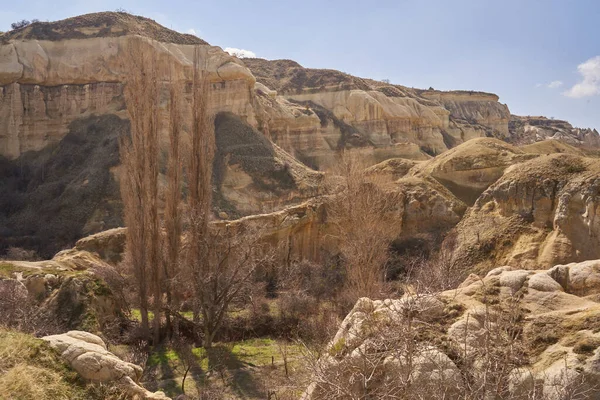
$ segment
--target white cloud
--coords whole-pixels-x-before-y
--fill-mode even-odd
[[[545,87],[552,89],[555,89],[563,85],[563,82],[558,80],[556,80],[549,83],[544,84],[540,83],[537,83],[535,86],[536,88]]]
[[[249,50],[234,48],[228,47],[224,49],[224,51],[230,54],[239,58],[256,58],[256,54],[253,52]]]
[[[554,89],[559,87],[563,85],[563,82],[558,80],[556,80],[551,82],[546,86],[549,88]]]
[[[584,62],[577,67],[578,71],[582,76],[582,81],[576,84],[568,90],[563,93],[566,96],[574,98],[579,98],[597,95],[600,95],[600,56],[596,56]]]
[[[186,33],[196,36],[198,36],[198,34],[195,29],[191,28],[187,30]]]

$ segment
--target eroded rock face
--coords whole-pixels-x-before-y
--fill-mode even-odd
[[[138,384],[143,372],[142,368],[137,365],[123,361],[109,351],[103,340],[97,336],[87,332],[79,331],[70,331],[64,334],[47,336],[42,338],[53,348],[57,350],[65,361],[86,380],[105,383],[115,383],[122,387],[132,396],[138,396],[144,399],[170,399],[162,392],[151,393]]]
[[[421,163],[411,169],[409,175],[416,176],[430,176],[446,187],[456,196],[467,204],[472,205],[475,201],[489,186],[500,178],[508,167],[535,157],[534,155],[526,154],[519,149],[498,139],[486,138],[476,138],[462,144],[430,160]]]
[[[600,294],[598,260],[543,270],[519,270],[507,266],[494,269],[485,276],[472,275],[457,289],[434,294],[411,292],[400,299],[379,301],[361,298],[344,320],[326,352],[314,369],[313,382],[303,398],[321,399],[338,396],[369,395],[381,398],[392,392],[405,394],[409,398],[440,398],[444,396],[460,399],[469,397],[525,399],[534,394],[546,399],[562,399],[567,391],[585,392],[593,389],[600,381],[600,317],[600,305],[590,297]],[[370,378],[361,380],[359,376]]]
[[[525,268],[550,267],[555,264],[583,261],[600,257],[599,249],[596,244],[600,229],[596,216],[599,210],[600,166],[598,160],[568,155],[554,154],[537,158],[508,168],[503,176],[483,193],[456,228],[460,243],[456,250],[456,257],[468,268],[487,270],[496,265],[513,265]]]
[[[272,212],[291,204],[297,204],[319,194],[324,178],[323,174],[312,170],[274,144],[258,131],[232,113],[219,113],[215,120],[216,151],[213,166],[213,183],[216,189],[213,207],[217,213],[225,213],[229,220],[252,214]]]
[[[59,141],[67,132],[68,125],[74,120],[94,114],[109,114],[118,113],[124,117],[123,84],[131,70],[126,61],[132,48],[156,55],[158,71],[172,71],[172,79],[191,80],[195,45],[153,41],[149,37],[129,36],[88,37],[84,39],[56,40],[31,39],[26,41],[14,39],[0,45],[0,117],[0,155],[9,158],[15,158],[27,151],[36,151]],[[199,44],[200,62],[211,82],[212,99],[211,104],[213,111],[231,111],[256,125],[255,115],[252,105],[252,90],[256,80],[243,64],[217,47],[210,46],[205,43]],[[168,114],[165,109],[163,119]]]
[[[3,261],[3,273],[0,277],[0,286],[6,289],[13,288],[18,289],[20,296],[27,299],[22,306],[26,308],[35,308],[36,312],[26,317],[33,320],[22,322],[36,324],[45,333],[52,333],[69,329],[81,329],[96,332],[122,318],[124,305],[118,295],[107,285],[105,278],[111,271],[112,267],[101,259],[98,254],[74,248],[59,252],[53,259],[33,262],[21,261]],[[0,300],[10,302],[10,298],[4,298]]]
[[[566,121],[551,119],[544,117],[527,117],[511,115],[509,126],[510,134],[509,142],[517,144],[528,144],[551,139],[578,146],[591,147],[595,148],[600,147],[600,135],[596,129],[590,129],[574,128],[571,124]]]
[[[313,165],[325,170],[331,162],[331,153],[340,148],[353,147],[370,165],[394,157],[426,159],[427,155],[438,154],[469,139],[485,136],[508,137],[509,108],[498,102],[498,97],[492,94],[473,92],[442,92],[433,90],[423,91],[351,76],[338,71],[307,69],[290,60],[277,60],[245,59],[245,63],[251,70],[261,84],[258,100],[267,110],[277,110],[278,118],[265,117],[264,129],[276,143],[301,159],[306,158]],[[320,127],[316,123],[315,114],[320,121]],[[265,88],[275,89],[267,92]]]

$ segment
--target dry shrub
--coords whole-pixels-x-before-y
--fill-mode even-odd
[[[333,228],[334,236],[344,260],[346,285],[355,300],[361,297],[377,298],[381,296],[385,277],[385,268],[390,257],[389,250],[390,244],[401,232],[401,223],[390,223],[390,220],[398,219],[403,202],[401,194],[385,185],[389,185],[380,176],[368,174],[359,159],[346,153],[342,153],[337,163],[338,185],[339,191],[332,195],[327,207],[327,220]]]
[[[23,284],[15,280],[2,280],[0,283],[0,325],[5,326],[11,326],[20,325],[31,317],[33,305],[28,297],[28,293]]]
[[[453,257],[454,237],[449,237],[438,251],[428,257],[422,256],[418,256],[406,259],[404,263],[406,269],[404,278],[408,284],[412,286],[419,292],[437,292],[455,288],[463,282],[467,275],[465,269],[461,267],[460,263]]]
[[[282,267],[275,279],[275,285],[278,291],[284,292],[289,291],[299,291],[314,298],[318,301],[335,299],[344,285],[345,281],[345,269],[339,260],[332,259],[328,259],[318,263],[305,260],[290,263],[289,265]]]
[[[335,333],[338,328],[340,320],[336,309],[329,303],[321,302],[305,293],[299,292],[289,292],[280,295],[278,302],[280,314],[277,321],[278,331],[278,335],[289,339],[298,338],[314,346],[321,347],[326,344]]]
[[[6,256],[2,258],[7,260],[34,261],[38,261],[40,259],[35,250],[30,250],[18,247],[9,247],[6,252]]]
[[[38,306],[30,297],[27,290],[23,284],[15,280],[0,280],[0,327],[5,327],[19,330],[20,331],[40,335],[57,333],[59,323],[53,318],[45,314],[43,309]]]

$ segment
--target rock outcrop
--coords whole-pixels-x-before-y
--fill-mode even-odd
[[[509,166],[534,158],[534,155],[526,154],[518,148],[497,139],[487,138],[477,138],[464,143],[430,160],[420,163],[409,171],[409,175],[413,176],[432,177],[446,187],[456,196],[467,204],[472,205],[475,201],[489,186],[500,178]]]
[[[94,332],[100,331],[106,326],[122,319],[124,315],[122,299],[106,284],[105,277],[110,275],[112,267],[101,259],[97,254],[75,248],[61,251],[51,260],[33,262],[23,261],[0,261],[0,289],[14,294],[19,301],[18,307],[23,307],[23,312],[30,320],[21,322],[39,326],[45,332],[63,331],[67,329],[82,329]],[[12,301],[10,295],[1,302]],[[28,314],[31,309],[36,309],[36,313]],[[20,321],[9,321],[13,323]]]
[[[483,277],[472,275],[457,289],[432,295],[412,292],[397,300],[373,301],[366,298],[360,299],[344,320],[326,353],[315,367],[314,381],[304,397],[314,399],[361,393],[381,398],[390,393],[402,393],[411,398],[467,398],[472,395],[489,399],[504,398],[525,399],[534,394],[546,399],[563,399],[566,392],[591,393],[600,382],[600,318],[600,305],[594,300],[600,292],[600,260],[576,264],[558,265],[548,270],[522,270],[505,267],[496,268]]]
[[[541,116],[537,117],[527,116],[527,117],[511,115],[509,126],[510,134],[509,141],[516,144],[529,144],[549,139],[557,140],[571,145],[582,146],[589,148],[596,148],[600,147],[600,135],[597,130],[588,128],[576,128],[566,121],[546,118]]]
[[[530,161],[514,165],[506,170],[503,176],[481,195],[456,228],[456,233],[459,243],[455,253],[457,259],[467,268],[484,271],[498,265],[512,265],[527,269],[543,267],[547,268],[560,263],[575,262],[600,258],[600,253],[597,244],[600,226],[596,216],[599,210],[600,164],[598,160],[564,154],[542,155]]]
[[[267,139],[264,135],[232,113],[219,113],[215,120],[215,128],[216,150],[213,170],[214,198],[214,208],[217,215],[225,213],[227,219],[234,219],[253,214],[272,212],[291,204],[297,204],[318,195],[323,182],[323,174],[310,169]]]
[[[83,331],[70,331],[63,334],[47,336],[42,338],[61,354],[62,358],[83,378],[93,382],[112,383],[120,386],[133,398],[138,398],[152,400],[165,400],[170,399],[161,392],[151,393],[138,384],[143,371],[140,366],[123,361],[108,350],[106,345],[100,337]]]

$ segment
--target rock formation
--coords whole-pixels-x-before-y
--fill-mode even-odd
[[[331,153],[340,148],[354,147],[372,164],[393,157],[420,159],[426,158],[426,154],[438,154],[471,138],[486,136],[508,137],[509,109],[498,102],[498,97],[492,94],[466,91],[443,92],[432,90],[425,91],[358,78],[338,71],[304,68],[291,60],[280,60],[244,59],[245,63],[256,77],[261,86],[257,89],[263,96],[258,96],[259,103],[274,103],[274,98],[285,98],[280,103],[283,108],[290,103],[304,106],[303,113],[292,119],[279,117],[263,116],[263,130],[267,131],[273,141],[302,160],[308,159],[309,165],[324,169],[331,163]],[[298,118],[306,120],[309,124],[298,124]]]
[[[75,248],[59,252],[52,260],[34,262],[20,261],[0,261],[0,287],[7,297],[1,300],[10,301],[10,297],[6,293],[11,293],[20,300],[18,307],[23,307],[23,312],[32,321],[8,321],[14,323],[37,324],[45,332],[63,331],[67,329],[83,329],[94,332],[101,331],[103,327],[118,320],[123,317],[123,308],[122,299],[109,288],[104,278],[113,268],[101,259],[98,254]],[[103,246],[102,254],[110,254],[107,246]],[[82,241],[85,245],[90,243],[90,239]],[[29,315],[30,309],[37,312]]]
[[[70,331],[63,334],[47,336],[42,338],[61,354],[62,358],[84,379],[94,382],[111,383],[116,384],[125,390],[131,397],[152,400],[165,400],[170,399],[161,392],[151,393],[138,384],[144,370],[137,365],[123,361],[109,351],[103,340],[98,336],[82,331]]]
[[[411,293],[398,300],[373,301],[366,298],[360,299],[345,319],[329,347],[328,353],[313,365],[314,379],[304,399],[359,395],[374,395],[379,398],[400,392],[410,398],[466,398],[470,395],[493,399],[498,398],[525,399],[534,394],[546,399],[563,399],[565,393],[591,394],[600,382],[599,353],[600,339],[600,305],[595,300],[600,291],[600,260],[556,266],[548,270],[523,270],[506,267],[496,268],[483,277],[472,275],[457,289],[435,294]]]
[[[511,115],[509,126],[510,134],[510,142],[517,144],[528,144],[541,141],[548,139],[552,139],[573,145],[584,146],[588,148],[596,148],[600,147],[600,135],[596,129],[590,129],[574,128],[571,124],[566,121],[551,119],[544,117],[519,116]]]
[[[600,227],[596,216],[598,212],[599,180],[600,165],[598,160],[565,154],[542,155],[532,160],[509,167],[501,178],[493,184],[481,195],[456,228],[459,244],[456,250],[456,258],[473,270],[488,270],[494,266],[507,264],[525,268],[549,267],[556,264],[600,258],[597,243]]]
[[[418,176],[430,176],[445,186],[456,196],[471,206],[485,189],[501,177],[506,169],[510,166],[535,157],[534,155],[526,154],[519,149],[499,140],[490,138],[480,138],[471,140],[452,149],[432,159],[417,165],[409,171],[409,175]]]
[[[127,63],[132,52],[151,53],[163,82],[160,117],[162,133],[165,129],[169,109],[166,93],[169,79],[191,82],[194,53],[198,48],[201,69],[210,82],[211,110],[218,114],[216,128],[218,151],[215,161],[214,214],[222,219],[233,219],[259,213],[267,213],[299,204],[324,192],[322,174],[313,170],[332,171],[339,151],[345,149],[361,157],[369,165],[395,158],[426,162],[408,172],[408,165],[392,175],[395,179],[405,175],[426,180],[432,178],[469,206],[510,165],[530,157],[522,153],[577,152],[580,147],[557,148],[539,140],[550,137],[562,146],[596,146],[598,132],[574,129],[564,122],[539,118],[511,117],[507,107],[493,94],[470,91],[450,91],[422,90],[356,77],[338,71],[305,68],[291,60],[238,59],[196,37],[171,31],[148,19],[123,13],[108,12],[85,15],[51,23],[40,22],[0,35],[0,185],[7,189],[0,193],[0,254],[11,246],[34,248],[48,259],[59,249],[72,247],[78,238],[122,225],[121,208],[115,173],[119,164],[118,139],[129,132],[123,88],[132,67]],[[442,154],[467,141],[488,136],[519,144],[536,142],[534,148],[519,150],[491,141],[475,141],[479,145]],[[189,129],[189,116],[182,121],[184,131]],[[182,115],[190,115],[188,105]]]

